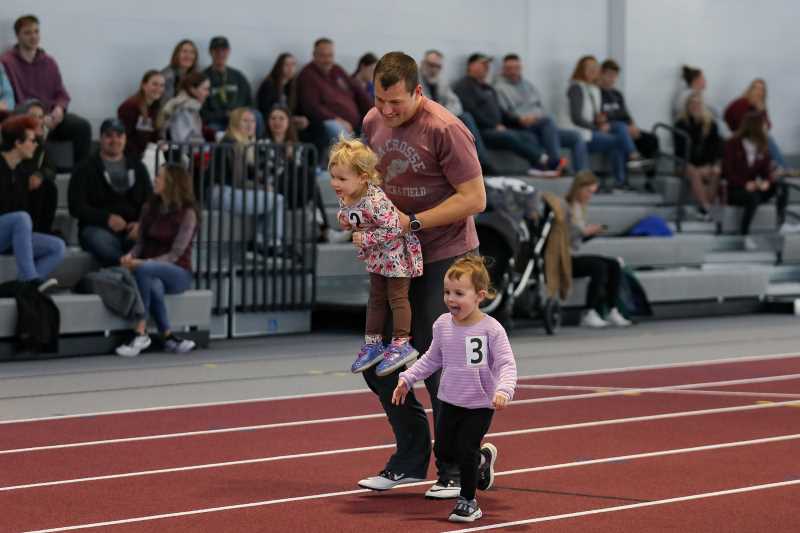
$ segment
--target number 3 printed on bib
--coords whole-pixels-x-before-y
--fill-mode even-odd
[[[487,336],[471,336],[465,338],[466,352],[466,363],[467,367],[482,367],[487,365]]]

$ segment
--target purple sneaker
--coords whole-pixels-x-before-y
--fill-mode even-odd
[[[401,345],[397,345],[393,343],[388,347],[384,353],[383,360],[378,366],[376,370],[376,375],[380,377],[386,376],[413,361],[418,357],[418,352],[407,342]]]
[[[367,369],[380,362],[384,357],[384,352],[385,348],[381,342],[376,343],[367,343],[363,344],[359,352],[355,361],[351,367],[351,371],[354,373],[362,372]]]

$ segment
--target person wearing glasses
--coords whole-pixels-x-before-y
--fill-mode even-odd
[[[45,281],[49,275],[63,260],[65,252],[65,241],[53,236],[34,232],[31,217],[27,211],[30,193],[36,182],[20,163],[33,157],[38,145],[36,133],[37,123],[35,118],[28,116],[12,116],[0,124],[3,139],[0,143],[0,253],[14,253],[17,269],[17,278],[21,281],[30,281],[39,285],[40,291],[56,283],[54,279]]]

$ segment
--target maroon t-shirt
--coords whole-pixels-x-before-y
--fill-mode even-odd
[[[473,137],[461,121],[440,105],[424,96],[416,115],[397,128],[386,127],[377,109],[371,109],[363,121],[364,138],[379,157],[378,167],[384,179],[383,189],[396,207],[406,214],[417,214],[437,206],[455,193],[455,186],[482,176]],[[422,245],[424,262],[428,263],[455,257],[477,248],[478,240],[473,217],[449,225],[423,229],[417,233]]]

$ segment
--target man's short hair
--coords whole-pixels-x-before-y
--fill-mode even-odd
[[[3,121],[0,125],[0,132],[2,132],[2,141],[0,141],[0,151],[7,152],[13,149],[17,143],[26,142],[26,130],[35,130],[37,126],[37,120],[30,116],[23,115],[19,116],[12,116]]]
[[[612,71],[618,73],[621,71],[619,64],[615,60],[611,59],[606,59],[601,65],[601,71]]]
[[[518,54],[514,53],[509,53],[503,57],[503,62],[510,61],[520,61],[520,58]]]
[[[27,14],[20,17],[15,21],[14,26],[15,34],[18,35],[23,28],[31,24],[39,24],[39,19],[35,15],[31,14]]]
[[[313,47],[315,50],[318,46],[326,44],[333,44],[333,42],[330,38],[324,37],[322,37],[317,39],[314,43]]]
[[[415,60],[408,55],[400,51],[386,53],[378,62],[375,68],[373,78],[373,82],[380,82],[381,88],[386,89],[401,81],[404,81],[406,89],[409,93],[413,92],[419,83],[419,77],[417,64]]]
[[[444,54],[440,51],[436,49],[430,49],[423,53],[423,58],[427,57],[429,55],[434,54],[439,56],[440,57],[444,57]]]

